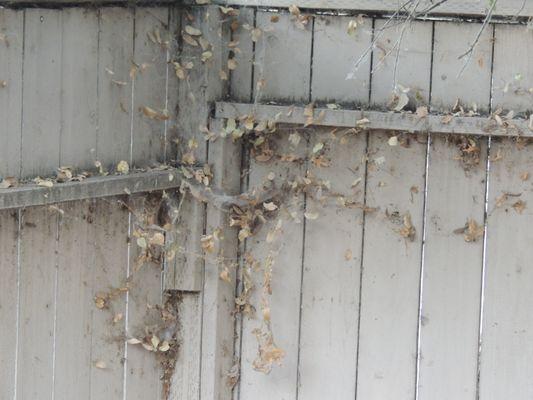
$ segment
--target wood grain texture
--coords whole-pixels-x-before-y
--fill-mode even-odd
[[[533,35],[527,30],[525,26],[517,25],[513,26],[509,25],[497,25],[495,29],[494,60],[493,82],[493,109],[503,108],[505,110],[512,110],[516,113],[522,113],[532,110],[533,98],[533,77],[531,72],[533,69],[533,62],[532,57],[526,56],[533,53]]]
[[[378,106],[386,106],[389,101],[394,90],[403,88],[410,89],[411,96],[416,105],[425,105],[429,100],[432,41],[432,22],[413,22],[409,24],[399,24],[385,27],[387,20],[377,18],[375,22],[374,37],[376,41],[373,54],[373,70],[371,100],[371,104]]]
[[[0,255],[0,271],[2,275],[2,289],[0,292],[0,325],[2,328],[0,331],[0,398],[10,399],[14,398],[15,393],[17,362],[17,347],[18,323],[19,277],[18,250],[19,226],[18,219],[19,215],[18,211],[4,211],[0,213]]]
[[[2,146],[0,146],[0,177],[19,176],[20,172],[22,111],[22,76],[23,54],[23,11],[6,10],[2,9],[0,13],[0,34],[4,38],[0,43],[0,81],[4,82],[0,91],[0,118],[3,122],[0,131],[2,139]]]
[[[113,7],[100,9],[98,64],[98,127],[96,157],[106,169],[112,169],[119,161],[124,160],[131,164],[131,145],[132,97],[132,82],[130,76],[133,57],[134,13],[131,9],[126,10]]]
[[[96,146],[98,118],[97,112],[98,64],[98,12],[94,10],[89,10],[70,8],[61,11],[62,25],[61,76],[61,124],[60,165],[75,167],[81,169],[94,168]]]
[[[222,239],[215,241],[215,248],[212,253],[205,252],[206,259],[204,275],[202,325],[201,400],[232,400],[232,387],[228,383],[228,375],[234,363],[233,355],[234,351],[235,305],[236,273],[238,262],[238,229],[230,226],[230,213],[208,205],[207,210],[207,217],[206,234],[216,235],[217,230],[222,233]],[[240,191],[241,144],[229,138],[223,138],[210,143],[209,150],[209,157],[215,172],[213,186],[230,195],[237,195]],[[211,130],[220,131],[223,126],[223,120],[214,120],[210,125]],[[226,271],[228,275],[227,279],[223,280],[221,274]]]
[[[367,213],[364,230],[362,286],[360,317],[359,350],[357,380],[357,398],[414,398],[415,389],[417,346],[417,330],[423,225],[426,148],[426,139],[424,135],[409,138],[409,147],[391,146],[387,143],[388,136],[385,132],[371,135],[369,139],[366,206],[379,208],[376,212]],[[415,231],[411,240],[401,235],[401,229],[406,227],[405,218],[409,218]]]
[[[533,172],[533,149],[529,144],[521,150],[513,141],[505,139],[500,142],[493,141],[491,148],[491,155],[500,154],[503,158],[490,164],[488,205],[486,265],[483,324],[480,373],[480,398],[488,400],[500,399],[504,397],[525,399],[533,396],[533,385],[531,379],[531,365],[529,361],[533,355],[533,329],[529,311],[533,305],[531,295],[532,272],[528,265],[532,255],[532,248],[529,244],[533,238],[531,226],[533,216],[531,206],[531,181],[521,178],[522,173]],[[517,196],[502,197],[506,192]],[[526,205],[521,212],[520,204]]]
[[[137,8],[135,15],[135,30],[134,61],[137,67],[133,98],[133,106],[132,161],[135,166],[150,166],[155,163],[164,161],[165,132],[166,120],[154,119],[150,118],[144,114],[143,108],[148,107],[160,113],[168,113],[167,106],[167,71],[168,65],[167,61],[170,42],[169,37],[169,12],[167,8]]]
[[[372,34],[372,19],[364,18],[361,25],[357,21],[357,27],[353,33],[348,32],[349,21],[356,21],[351,17],[325,16],[315,18],[313,49],[313,77],[311,89],[313,101],[346,104],[367,104],[369,99],[370,85],[370,52],[355,72],[352,78],[348,80],[348,76],[352,71],[356,62],[363,54],[371,44]]]
[[[53,363],[56,340],[56,322],[57,253],[58,213],[47,208],[37,207],[26,209],[23,213],[20,248],[20,289],[18,350],[17,375],[17,396],[22,399],[39,398],[45,400],[52,400],[54,389],[54,374]]]
[[[239,51],[234,52],[232,56],[230,52],[230,57],[234,58],[237,63],[236,68],[230,72],[230,96],[237,101],[252,102],[250,89],[252,84],[254,55],[254,51],[255,45],[252,39],[252,33],[249,28],[255,27],[255,10],[246,8],[241,9],[237,19],[239,26],[232,33],[232,40],[238,43],[238,47]]]
[[[30,9],[25,11],[24,54],[23,112],[24,118],[22,129],[22,177],[33,177],[37,175],[51,175],[59,165],[60,156],[61,118],[61,54],[62,32],[62,16],[59,10]]]
[[[254,98],[258,101],[264,102],[269,100],[288,101],[308,101],[310,80],[310,63],[312,43],[312,19],[304,29],[298,27],[292,17],[287,14],[279,14],[278,22],[272,22],[271,17],[278,14],[257,11],[257,26],[262,32],[261,36],[256,44],[254,77],[255,81],[254,92]]]
[[[340,131],[335,135],[328,129],[321,128],[312,135],[310,149],[318,143],[324,143],[327,149],[325,153],[330,165],[323,168],[310,163],[310,175],[319,182],[329,183],[330,187],[320,199],[320,192],[316,193],[316,198],[307,198],[307,212],[319,212],[318,220],[306,220],[302,301],[298,397],[304,399],[354,399],[356,394],[356,369],[358,334],[359,297],[363,230],[363,211],[361,206],[364,202],[365,174],[366,134],[353,135]],[[328,200],[328,193],[337,194]],[[348,203],[344,207],[340,199]],[[351,202],[359,205],[349,206]]]

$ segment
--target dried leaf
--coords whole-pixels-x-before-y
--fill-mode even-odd
[[[116,169],[118,173],[123,174],[128,174],[129,172],[129,165],[127,161],[123,160],[121,160],[117,165]]]

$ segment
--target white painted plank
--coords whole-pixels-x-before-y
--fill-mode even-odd
[[[260,265],[259,269],[253,267],[252,278],[254,286],[250,302],[256,310],[255,317],[245,316],[243,321],[240,396],[241,400],[296,399],[300,305],[300,294],[302,266],[304,195],[288,194],[275,218],[266,222],[254,236],[247,239],[247,251]],[[271,373],[267,374],[255,370],[252,365],[258,356],[258,342],[254,333],[255,328],[266,334],[268,330],[263,319],[261,297],[268,300],[271,318],[271,327],[275,345],[286,352],[281,365],[273,365]],[[249,188],[260,188],[271,171],[275,174],[275,182],[278,186],[287,181],[304,178],[304,164],[283,161],[276,158],[264,164],[251,158]],[[272,139],[272,145],[279,150],[280,154],[295,154],[301,157],[305,155],[307,138],[303,137],[297,149],[292,148],[287,135],[280,135]],[[264,272],[268,271],[269,255],[272,259],[272,296],[263,293]],[[278,220],[282,221],[281,232],[278,239],[270,244],[266,242],[267,233],[275,228]],[[293,220],[292,213],[300,222]]]
[[[132,83],[130,78],[133,56],[133,41],[134,15],[131,9],[125,10],[121,8],[101,8],[100,13],[99,27],[98,74],[98,127],[96,156],[105,168],[111,168],[121,160],[130,162],[131,154],[132,89]]]
[[[487,113],[490,105],[490,86],[492,62],[492,44],[493,28],[490,24],[483,31],[469,61],[467,56],[460,58],[473,43],[481,28],[482,24],[474,23],[435,22],[433,68],[432,99],[431,97],[432,111],[450,112],[457,99],[466,111],[471,110]]]
[[[18,344],[17,379],[17,399],[35,399],[52,400],[54,388],[54,373],[53,364],[55,345],[56,286],[57,282],[57,241],[58,213],[46,207],[27,208],[23,213],[20,250],[20,304]]]
[[[1,87],[0,94],[0,118],[3,122],[0,131],[2,142],[0,149],[0,176],[19,176],[20,170],[20,156],[22,105],[22,74],[23,52],[23,11],[18,11],[2,9],[0,13],[0,35],[4,38],[0,42],[0,82]]]
[[[101,233],[96,231],[91,219],[91,213],[94,205],[89,201],[67,203],[59,205],[60,209],[64,212],[61,217],[59,227],[58,256],[58,271],[56,305],[56,337],[54,395],[58,398],[83,398],[90,394],[91,349],[92,319],[93,312],[98,312],[94,305],[93,270],[95,249],[93,245],[94,238]]]
[[[220,230],[223,238],[215,243],[215,248],[212,253],[206,252],[203,293],[202,330],[201,391],[201,400],[232,400],[232,387],[228,383],[228,375],[233,365],[235,318],[235,297],[238,248],[238,231],[236,227],[230,227],[230,213],[208,205],[207,210],[207,217],[206,234],[214,234]],[[230,138],[224,138],[210,143],[209,150],[209,159],[212,164],[214,172],[213,186],[229,195],[237,195],[240,191],[241,143],[235,142]],[[214,120],[209,127],[215,131],[220,131],[224,124],[224,120]],[[221,277],[222,272],[228,273],[225,281]]]
[[[121,312],[125,318],[127,313],[126,302],[126,292],[117,293],[116,290],[125,287],[127,274],[128,260],[128,213],[116,199],[97,200],[90,215],[95,230],[98,234],[91,239],[94,246],[93,284],[92,288],[94,296],[105,293],[114,293],[115,297],[109,301],[107,308],[103,309],[94,308],[92,316],[91,363],[90,381],[91,385],[91,400],[120,400],[125,397],[123,380],[124,374],[125,342],[125,323],[124,319],[118,323],[113,323],[113,317]]]
[[[143,107],[148,107],[160,113],[167,113],[167,64],[169,32],[168,27],[169,13],[167,8],[137,8],[135,15],[135,43],[134,47],[135,63],[138,69],[135,78],[133,106],[133,141],[132,145],[133,151],[133,164],[137,166],[149,166],[164,160],[165,131],[166,121],[148,118],[143,112]],[[158,43],[158,35],[163,43]]]
[[[502,108],[506,110],[512,110],[516,113],[521,113],[532,110],[533,98],[533,92],[531,89],[533,86],[533,60],[530,56],[533,52],[533,34],[523,25],[496,25],[495,30],[494,59],[493,84],[493,109]]]
[[[358,336],[359,290],[362,247],[363,211],[360,206],[349,206],[350,202],[364,205],[366,134],[346,135],[341,130],[333,136],[330,129],[321,128],[312,136],[310,149],[317,143],[324,143],[327,149],[325,157],[331,161],[329,167],[321,167],[311,164],[310,175],[318,181],[329,182],[331,186],[323,198],[307,199],[307,209],[320,215],[317,220],[306,220],[304,269],[303,273],[299,379],[299,399],[354,399],[356,394],[356,365]],[[342,196],[348,205],[344,208],[335,197],[328,199],[328,192]]]
[[[432,22],[413,22],[409,24],[390,24],[393,26],[385,26],[387,19],[376,19],[375,24],[374,36],[376,40],[373,53],[373,71],[371,97],[371,104],[379,106],[387,106],[394,89],[401,87],[410,89],[413,100],[418,105],[427,104],[429,97],[431,62]]]
[[[387,141],[389,134],[376,132],[370,136],[368,153],[370,158],[368,167],[366,201],[367,207],[377,207],[379,211],[367,213],[365,221],[359,347],[357,383],[357,397],[367,399],[397,398],[406,399],[414,398],[417,350],[417,330],[423,220],[426,149],[426,136],[408,137],[409,146],[390,146]],[[413,240],[403,237],[400,230],[405,228],[404,216],[410,216],[412,226],[415,230]]]
[[[252,84],[253,71],[254,51],[255,44],[252,39],[252,32],[249,30],[255,26],[255,10],[248,8],[243,8],[239,10],[239,15],[235,18],[238,24],[237,29],[232,31],[232,41],[238,42],[237,48],[240,50],[229,54],[237,63],[236,68],[230,72],[230,92],[231,98],[240,101],[248,102],[252,101],[250,89]]]
[[[217,4],[230,5],[253,6],[288,7],[292,5],[296,5],[301,8],[342,10],[373,11],[377,12],[381,11],[390,12],[394,12],[398,10],[399,3],[395,0],[382,0],[378,3],[374,0],[262,0],[213,0]],[[434,8],[432,7],[440,3],[433,0],[424,0],[418,3],[417,11],[418,10],[425,15],[429,10],[431,14],[442,15],[460,15],[485,16],[490,3],[488,3],[477,0],[449,0]],[[524,17],[533,16],[533,5],[521,0],[505,0],[498,4],[493,13],[494,16],[509,16],[513,17],[518,16]]]
[[[0,336],[0,398],[5,399],[14,399],[16,381],[17,357],[18,312],[19,308],[18,283],[19,278],[18,259],[18,237],[19,232],[18,225],[18,211],[4,211],[0,213],[0,247],[0,272],[2,276],[0,295]]]
[[[94,168],[96,145],[97,123],[98,53],[98,15],[96,10],[71,8],[62,10],[62,21],[61,92],[61,131],[60,164],[83,169]]]
[[[254,98],[259,101],[264,102],[271,100],[281,100],[291,102],[308,100],[310,80],[310,64],[312,40],[312,19],[304,29],[299,27],[289,14],[274,14],[269,12],[257,11],[257,26],[262,33],[256,45],[254,77],[255,81],[254,92]],[[271,18],[276,15],[280,18],[274,23]]]
[[[32,177],[36,175],[51,175],[59,165],[61,121],[61,52],[62,34],[61,11],[57,10],[33,9],[27,9],[25,13],[23,106],[24,121],[22,127],[22,176],[27,177]]]
[[[519,150],[514,142],[508,139],[499,142],[492,141],[491,155],[500,154],[503,158],[498,161],[491,162],[489,182],[487,234],[487,245],[483,324],[480,372],[480,399],[491,400],[506,398],[526,399],[533,396],[533,383],[530,378],[532,373],[530,360],[533,356],[533,329],[530,310],[533,306],[531,294],[532,271],[529,266],[533,251],[530,244],[533,239],[531,227],[533,219],[531,205],[531,178],[523,180],[523,173],[533,173],[533,156],[531,145]],[[521,196],[510,196],[507,200],[502,202],[504,193],[516,194]],[[521,213],[519,206],[512,206],[520,201],[525,204],[525,208]]]
[[[347,104],[367,104],[369,99],[370,83],[370,52],[356,71],[351,79],[347,79],[349,73],[351,73],[356,62],[370,46],[372,35],[372,19],[368,18],[357,19],[352,17],[325,16],[315,18],[314,31],[312,97],[314,101]],[[349,33],[348,26],[351,21],[356,23],[357,27],[353,33]]]

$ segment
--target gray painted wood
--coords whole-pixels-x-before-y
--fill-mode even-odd
[[[22,74],[23,52],[23,11],[0,10],[0,32],[5,38],[0,45],[0,81],[4,81],[6,86],[0,90],[0,118],[3,122],[0,131],[2,139],[2,145],[0,149],[0,176],[20,176],[20,154],[22,115]]]
[[[202,325],[201,400],[232,400],[232,388],[228,383],[228,375],[234,362],[235,297],[238,248],[238,229],[230,226],[230,213],[220,210],[208,205],[207,210],[207,219],[206,234],[214,234],[217,229],[221,230],[223,238],[215,244],[214,253],[205,253],[206,259],[204,275]],[[209,158],[215,172],[213,186],[230,195],[235,195],[240,192],[241,144],[225,137],[209,144]],[[213,130],[221,130],[224,124],[223,120],[214,120],[209,127]],[[221,275],[226,270],[228,274],[227,281],[222,279]]]
[[[96,139],[98,119],[97,113],[98,65],[98,11],[73,8],[61,11],[62,24],[61,77],[61,123],[60,166],[72,166],[80,169],[93,168],[96,157]]]
[[[446,22],[435,22],[435,31],[433,65],[432,97],[431,102],[433,111],[450,112],[457,99],[466,111],[472,110],[484,113],[488,112],[490,105],[490,87],[492,60],[493,27],[489,25],[483,31],[469,61],[467,56],[460,58],[468,49],[474,41],[481,28],[481,24],[466,24]]]
[[[355,72],[353,78],[347,79],[348,74],[352,72],[354,64],[371,44],[372,34],[372,19],[368,18],[362,19],[362,23],[357,22],[357,27],[353,33],[348,33],[348,24],[356,19],[352,17],[323,16],[315,18],[313,49],[313,78],[311,90],[313,100],[319,102],[339,103],[344,104],[348,103],[367,104],[369,99],[370,83],[370,53]]]
[[[533,388],[530,378],[530,360],[533,355],[532,336],[533,332],[529,310],[533,306],[530,294],[532,278],[532,272],[528,265],[533,250],[529,244],[532,240],[531,179],[524,180],[520,177],[524,173],[533,171],[532,149],[529,145],[519,150],[511,140],[506,139],[500,142],[493,141],[491,148],[491,155],[500,154],[504,158],[491,163],[489,180],[486,270],[480,374],[480,398],[490,400],[500,399],[504,397],[527,398],[533,396]],[[525,208],[520,214],[512,205],[519,201],[525,202]],[[498,207],[504,193],[521,194],[516,197],[510,197]]]
[[[142,111],[142,107],[149,107],[159,112],[168,113],[167,106],[167,63],[169,44],[169,12],[167,8],[137,8],[135,16],[135,36],[134,61],[138,69],[135,78],[133,105],[133,134],[132,138],[133,164],[139,166],[149,166],[164,160],[165,135],[166,121],[148,118]],[[157,37],[158,34],[161,38],[162,43],[154,42],[151,38]],[[177,92],[172,95],[177,96]]]
[[[296,1],[292,0],[214,0],[214,3],[226,5],[257,6],[284,7],[288,7],[294,4],[302,8],[321,9],[369,11],[395,12],[398,8],[399,3],[395,0],[383,0],[377,3],[373,0],[300,0]],[[431,10],[431,14],[442,15],[460,15],[485,16],[489,4],[478,0],[449,0]],[[512,17],[519,16],[524,17],[533,16],[533,5],[521,0],[507,0],[497,6],[494,12],[494,16],[508,16]],[[437,2],[430,0],[425,0],[417,3],[418,5],[417,9],[425,15],[430,7],[434,6]]]
[[[99,31],[98,72],[98,127],[96,157],[108,170],[121,160],[131,162],[132,87],[130,76],[133,57],[133,46],[134,12],[130,9],[126,10],[119,8],[102,8],[100,12]]]
[[[296,399],[299,337],[300,297],[302,265],[304,202],[304,195],[289,195],[275,218],[267,221],[255,235],[247,240],[247,249],[253,258],[260,263],[260,267],[251,272],[254,286],[250,301],[256,311],[255,316],[244,316],[242,338],[240,400]],[[274,365],[271,372],[267,374],[254,370],[253,363],[258,356],[258,342],[254,333],[254,329],[260,329],[263,334],[269,332],[263,320],[262,301],[263,296],[267,299],[270,309],[272,334],[275,344],[285,352],[281,365]],[[250,189],[260,188],[270,172],[275,174],[275,184],[280,185],[287,180],[301,179],[305,172],[305,165],[275,159],[267,163],[258,162],[252,157],[250,164],[250,174],[249,181]],[[287,135],[278,135],[273,139],[273,144],[285,154],[293,153],[300,157],[305,156],[307,149],[307,138],[303,137],[297,148],[291,147]],[[273,259],[272,272],[272,295],[264,294],[264,274],[268,269],[268,256]],[[278,220],[282,221],[282,232],[276,241],[267,244],[266,235],[275,228]]]
[[[29,208],[23,212],[22,226],[20,242],[20,265],[19,324],[17,346],[17,398],[23,399],[38,398],[45,400],[52,400],[54,391],[54,352],[57,344],[55,335],[56,324],[55,319],[56,315],[57,261],[57,244],[58,212],[46,208]]]
[[[240,50],[234,52],[231,56],[236,60],[237,64],[236,68],[230,72],[230,96],[237,101],[249,102],[252,101],[250,90],[252,84],[254,55],[254,49],[255,45],[252,39],[252,30],[255,26],[255,10],[247,8],[242,8],[236,18],[239,24],[236,30],[232,32],[232,41],[238,42],[237,48]]]
[[[16,381],[17,363],[17,357],[18,313],[18,283],[19,279],[18,256],[18,238],[19,230],[18,217],[19,213],[16,211],[4,211],[0,213],[0,254],[2,255],[0,259],[0,270],[2,274],[2,290],[0,290],[0,324],[2,328],[0,331],[0,398],[10,399],[14,398]]]
[[[498,25],[495,29],[493,86],[492,97],[493,95],[493,109],[502,108],[506,110],[512,110],[516,113],[521,113],[532,110],[532,106],[533,94],[531,90],[533,86],[533,77],[531,72],[533,68],[533,63],[532,58],[524,55],[532,54],[533,50],[533,36],[529,30],[524,26]]]
[[[95,258],[94,238],[100,234],[91,220],[91,213],[94,206],[90,201],[64,203],[58,207],[65,213],[60,217],[57,250],[57,285],[55,303],[56,310],[55,359],[55,367],[54,392],[55,398],[82,398],[91,392],[91,344],[93,329],[92,321],[94,312],[100,312],[94,305],[93,269]]]
[[[30,9],[25,11],[23,105],[22,146],[22,176],[31,177],[38,175],[51,175],[59,165],[61,126],[61,54],[62,32],[62,16],[59,10]]]
[[[357,381],[357,398],[413,398],[415,391],[417,348],[417,329],[423,224],[426,147],[424,135],[410,138],[409,147],[391,146],[387,143],[388,136],[385,132],[369,136],[369,161],[367,177],[366,206],[379,208],[376,212],[367,212],[364,229],[363,262]],[[400,235],[405,215],[409,215],[415,231],[413,241]]]
[[[343,207],[335,197],[328,199],[325,193],[323,199],[307,198],[307,211],[319,213],[317,220],[306,220],[302,301],[298,398],[313,399],[333,398],[338,399],[354,399],[356,394],[356,360],[358,337],[359,295],[363,230],[363,211],[361,207]],[[338,131],[335,136],[330,129],[321,128],[311,137],[310,149],[317,143],[324,143],[328,149],[326,157],[330,160],[330,167],[318,167],[311,163],[309,170],[314,179],[331,184],[329,193],[339,194],[348,203],[364,204],[366,134],[353,135]],[[355,181],[360,182],[353,187]]]
[[[346,110],[332,110],[325,108],[314,108],[314,116],[321,115],[321,118],[315,118],[314,125],[319,126],[330,126],[347,128],[354,127],[363,127],[371,131],[388,130],[395,130],[407,132],[422,133],[427,132],[482,136],[516,136],[529,137],[533,135],[532,131],[528,128],[529,121],[516,118],[499,125],[496,120],[486,117],[453,117],[449,121],[445,115],[429,115],[422,119],[412,113],[398,113],[374,111]],[[216,116],[220,118],[236,118],[252,114],[259,120],[266,119],[282,123],[302,125],[306,123],[307,118],[304,114],[304,107],[242,104],[236,103],[216,102]]]
[[[279,100],[291,102],[308,100],[310,80],[310,63],[312,43],[312,19],[304,30],[297,26],[295,21],[287,14],[278,14],[267,12],[257,11],[257,26],[262,32],[261,36],[256,44],[254,76],[255,83],[254,90],[254,99],[258,101]],[[276,22],[272,22],[271,17],[277,15],[280,19]],[[258,88],[258,82],[262,83]]]
[[[413,22],[409,24],[398,24],[390,26],[385,26],[387,19],[376,19],[375,24],[374,37],[376,41],[373,52],[373,71],[371,97],[371,104],[378,106],[386,106],[389,102],[393,91],[401,87],[410,89],[411,96],[418,105],[427,104],[429,97],[431,65],[432,22]]]

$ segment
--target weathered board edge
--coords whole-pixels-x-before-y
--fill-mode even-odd
[[[134,173],[127,175],[122,175],[88,178],[80,182],[58,183],[51,187],[46,187],[30,184],[8,189],[0,190],[0,210],[52,204],[71,201],[153,191],[160,190],[177,189],[181,183],[181,176],[177,169],[151,171]]]
[[[314,108],[314,121],[308,125],[319,126],[327,126],[349,128],[359,128],[369,130],[386,130],[405,131],[415,133],[437,133],[482,136],[533,137],[533,129],[529,128],[530,121],[522,119],[503,120],[499,123],[496,119],[487,117],[464,117],[432,114],[422,118],[412,113],[400,113],[377,111],[351,110],[335,110]],[[232,118],[237,119],[245,115],[253,115],[256,120],[272,120],[279,123],[296,124],[308,124],[308,117],[304,115],[306,108],[296,106],[260,105],[239,103],[217,102],[215,112],[217,118]]]
[[[398,11],[398,0],[382,0],[378,2],[374,0],[212,0],[212,3],[221,5],[267,7],[277,7],[286,8],[292,5],[302,8],[332,10],[351,10],[367,12],[374,12],[393,13]],[[437,2],[430,0],[423,0],[417,8],[424,15],[462,15],[476,17],[483,17],[487,14],[488,2],[456,0],[449,0],[435,7]],[[528,17],[533,16],[533,3],[520,0],[506,0],[505,3],[500,2],[494,10],[491,16],[498,17]]]

